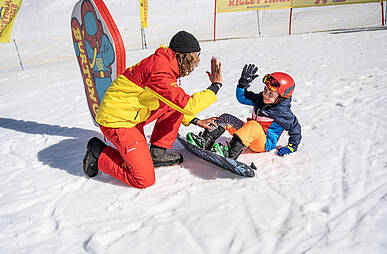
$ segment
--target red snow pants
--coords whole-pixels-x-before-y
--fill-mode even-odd
[[[157,119],[151,136],[150,143],[164,148],[171,149],[176,138],[184,115],[161,102],[160,107],[156,110],[152,112],[148,120],[137,125],[131,128],[112,128],[101,126],[99,127],[104,135],[115,147],[107,146],[102,152],[98,160],[98,166],[99,170],[135,188],[147,188],[155,182],[155,172],[148,144],[144,134],[143,126]]]

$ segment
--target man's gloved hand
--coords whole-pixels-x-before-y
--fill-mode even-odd
[[[296,151],[297,150],[293,148],[292,145],[293,144],[290,144],[286,146],[279,149],[277,153],[280,157],[281,156],[292,153]]]
[[[258,67],[257,67],[253,64],[246,64],[243,69],[241,76],[238,83],[238,87],[245,89],[247,89],[252,81],[260,75],[256,74],[257,70],[258,72]]]

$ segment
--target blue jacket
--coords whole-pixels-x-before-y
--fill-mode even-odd
[[[292,97],[283,100],[279,103],[274,105],[267,105],[263,103],[263,97],[262,92],[258,93],[259,94],[247,90],[243,88],[237,87],[236,96],[239,102],[246,105],[254,106],[254,111],[256,115],[273,119],[273,121],[267,129],[266,134],[266,151],[269,151],[275,148],[279,138],[283,131],[283,130],[288,131],[289,137],[288,143],[291,144],[296,151],[301,140],[301,127],[296,117],[291,110],[291,101]]]

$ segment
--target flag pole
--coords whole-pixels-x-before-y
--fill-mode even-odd
[[[15,38],[14,41],[13,39],[14,43],[17,53],[20,65],[21,65],[21,69],[24,70],[23,66],[19,52],[16,42]]]
[[[142,45],[142,49],[147,49],[147,44],[146,39],[145,32],[144,28],[141,28]]]
[[[143,50],[144,48],[144,39],[143,32],[143,28],[141,28],[141,44]]]
[[[147,27],[148,4],[148,0],[139,0],[140,8],[140,15],[141,31],[141,35],[142,49],[147,49],[147,45],[145,33],[145,29],[143,29]]]
[[[261,32],[259,18],[259,10],[257,10],[257,22],[258,28],[259,38],[261,36]]]
[[[213,40],[215,43],[216,39],[216,22],[217,6],[217,0],[215,0],[214,15],[214,35]]]
[[[290,8],[289,23],[289,35],[291,35],[291,28],[292,14],[293,8]]]
[[[384,15],[383,4],[383,0],[380,1],[382,8],[382,26],[384,26]]]

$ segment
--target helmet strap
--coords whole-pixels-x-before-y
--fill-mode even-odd
[[[279,104],[285,100],[285,98],[280,96],[278,96],[278,97],[274,103],[275,105]]]

